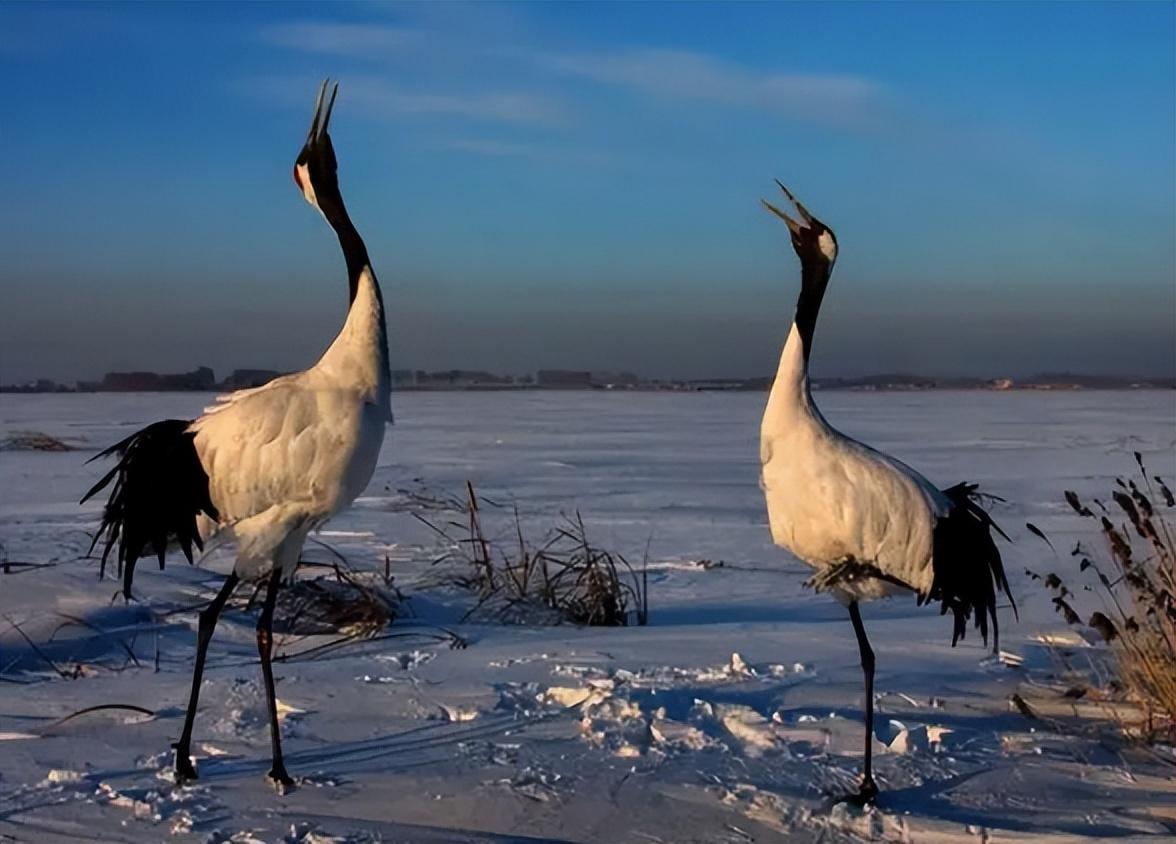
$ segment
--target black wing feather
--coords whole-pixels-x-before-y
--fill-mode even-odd
[[[164,568],[167,545],[171,539],[177,540],[190,564],[193,560],[192,547],[203,550],[195,518],[202,512],[217,521],[219,515],[210,498],[208,477],[195,450],[194,435],[187,430],[191,422],[184,420],[165,420],[150,425],[101,452],[92,459],[117,455],[120,462],[83,496],[83,503],[113,482],[113,487],[104,509],[102,522],[92,541],[90,552],[105,538],[100,567],[100,577],[104,575],[108,557],[116,542],[118,547],[117,561],[122,578],[124,596],[130,597],[136,563],[148,549],[157,557],[160,568]]]
[[[993,538],[993,532],[1005,539],[1009,539],[981,505],[984,500],[991,497],[979,492],[975,484],[961,483],[943,491],[953,505],[948,513],[937,520],[933,540],[933,583],[930,593],[920,599],[941,601],[941,615],[951,610],[954,616],[953,646],[965,636],[967,622],[974,612],[974,624],[979,630],[983,640],[987,644],[989,620],[992,624],[994,652],[999,650],[999,631],[996,604],[998,590],[1008,597],[1016,617],[1017,610],[1004,570],[1002,558]]]

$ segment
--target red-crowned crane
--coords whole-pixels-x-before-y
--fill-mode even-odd
[[[174,538],[191,564],[193,545],[203,550],[202,537],[207,525],[238,544],[236,561],[222,588],[200,615],[190,698],[181,735],[175,746],[175,775],[181,784],[197,778],[189,752],[206,654],[219,614],[240,581],[265,582],[265,596],[257,626],[257,641],[267,701],[272,748],[271,781],[281,793],[294,784],[283,763],[271,662],[273,613],[279,586],[293,575],[308,533],[351,504],[371,479],[391,414],[389,365],[383,300],[364,242],[347,214],[338,183],[336,159],[328,129],[337,88],[320,87],[309,134],[293,169],[294,180],[306,200],[322,214],[338,236],[346,264],[351,302],[342,330],[310,369],[276,379],[261,387],[227,394],[195,420],[168,420],[156,422],[97,455],[118,455],[119,463],[89,491],[83,501],[114,482],[94,544],[104,537],[103,567],[116,540],[124,593],[129,600],[135,566],[141,556],[154,552],[163,568],[166,546]]]
[[[830,592],[847,607],[858,642],[865,687],[865,749],[861,789],[847,800],[861,805],[873,801],[878,793],[872,770],[874,656],[862,622],[858,602],[912,592],[920,602],[937,601],[954,615],[953,646],[963,636],[972,613],[985,643],[991,618],[994,646],[998,647],[997,588],[1012,600],[993,532],[1004,535],[981,506],[976,486],[962,483],[942,491],[907,465],[850,438],[833,428],[817,408],[810,390],[808,367],[817,315],[839,251],[834,233],[776,182],[795,208],[799,222],[765,200],[764,205],[787,224],[801,267],[801,287],[795,314],[761,423],[761,479],[773,541],[816,570],[810,585]]]

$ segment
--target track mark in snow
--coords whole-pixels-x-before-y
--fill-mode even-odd
[[[495,668],[505,668],[515,666],[513,665],[527,664],[538,661],[545,661],[554,657],[547,653],[541,653],[515,658],[508,658],[500,660],[492,660],[487,663],[488,667]]]
[[[408,671],[422,666],[436,659],[436,652],[414,650],[410,652],[377,655],[375,658],[380,661],[395,663],[401,670]]]

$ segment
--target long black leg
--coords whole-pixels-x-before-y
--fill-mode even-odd
[[[860,790],[853,802],[861,804],[872,803],[878,793],[878,789],[872,775],[872,745],[874,737],[874,681],[875,657],[867,637],[857,602],[849,603],[848,609],[858,642],[865,689],[865,747],[863,777]]]
[[[284,792],[295,784],[285,769],[280,742],[280,729],[277,715],[275,689],[271,662],[272,650],[272,623],[277,594],[281,584],[281,570],[276,567],[269,580],[261,614],[257,626],[257,642],[265,686],[270,725],[272,752],[272,766],[268,776],[280,793]]]
[[[219,592],[199,616],[197,650],[193,673],[191,692],[184,725],[180,739],[173,746],[175,753],[175,771],[177,782],[181,784],[198,779],[190,758],[190,749],[193,725],[198,705],[199,694],[207,649],[221,611],[239,582],[239,577],[233,572],[226,579]]]

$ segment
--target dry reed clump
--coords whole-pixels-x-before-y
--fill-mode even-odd
[[[339,634],[350,640],[371,638],[383,632],[397,618],[402,598],[387,576],[361,574],[351,569],[344,560],[330,563],[301,563],[299,568],[318,567],[331,569],[332,574],[311,579],[297,579],[287,584],[278,592],[274,616],[275,631],[298,636],[306,636]],[[259,602],[263,586],[259,584],[245,602],[247,609]]]
[[[1160,476],[1149,476],[1140,453],[1134,453],[1143,486],[1130,479],[1118,478],[1111,494],[1113,508],[1094,498],[1090,507],[1072,491],[1064,491],[1065,500],[1079,517],[1096,522],[1106,547],[1097,553],[1078,542],[1071,553],[1085,582],[1081,589],[1098,594],[1104,610],[1093,612],[1084,624],[1110,645],[1117,684],[1144,712],[1144,723],[1137,728],[1142,737],[1155,740],[1176,737],[1176,515],[1176,498]],[[1076,595],[1056,573],[1042,577],[1029,570],[1028,575],[1041,581],[1051,593],[1054,606],[1070,625],[1084,625],[1074,606]],[[1048,542],[1043,532],[1031,524],[1026,527]]]
[[[623,556],[591,545],[581,515],[565,516],[540,545],[534,545],[525,539],[517,507],[509,540],[490,540],[482,526],[482,503],[492,503],[476,494],[471,483],[467,483],[467,497],[462,507],[464,522],[451,521],[439,526],[417,514],[419,518],[453,548],[433,563],[459,562],[458,571],[445,574],[448,581],[477,592],[478,602],[465,617],[481,615],[508,622],[572,623],[595,626],[645,625],[648,619],[647,578],[644,565],[639,573]]]
[[[74,446],[59,438],[38,431],[14,431],[7,437],[0,441],[0,451],[25,451],[64,452],[76,450]]]

